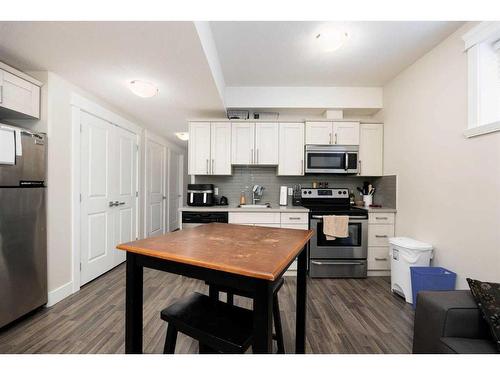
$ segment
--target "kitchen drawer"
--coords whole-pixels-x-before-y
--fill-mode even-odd
[[[389,246],[388,240],[390,237],[394,237],[394,225],[370,224],[368,227],[368,246]]]
[[[284,224],[289,224],[287,223],[294,224],[308,224],[308,213],[281,213],[281,223]]]
[[[257,224],[263,223],[264,224],[280,224],[280,213],[278,212],[233,212],[229,212],[229,223],[240,224],[250,223]]]
[[[362,278],[366,277],[367,269],[367,262],[364,260],[336,260],[330,261],[315,259],[311,259],[309,266],[309,275],[313,278],[343,278],[347,277],[352,278]]]
[[[296,223],[291,224],[283,223],[282,221],[281,228],[291,229],[295,229],[306,230],[308,229],[308,224],[294,224]]]
[[[368,259],[367,257],[368,265],[368,270],[390,270],[390,264],[389,247],[368,247]]]
[[[369,213],[369,224],[394,224],[395,214],[393,213]]]

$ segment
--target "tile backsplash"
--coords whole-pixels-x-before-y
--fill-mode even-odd
[[[374,203],[383,205],[385,207],[396,208],[396,176],[370,177],[327,175],[287,176],[276,176],[276,167],[267,167],[244,166],[240,167],[233,167],[233,174],[230,176],[196,176],[195,183],[207,183],[214,184],[219,190],[219,196],[226,196],[229,201],[229,205],[234,206],[238,205],[241,192],[245,190],[248,204],[251,202],[251,191],[254,184],[262,185],[265,189],[260,203],[270,203],[276,206],[279,202],[279,196],[280,186],[285,185],[291,187],[299,183],[303,187],[311,187],[313,181],[322,182],[328,182],[328,186],[332,188],[347,188],[355,193],[359,197],[356,187],[362,187],[364,181],[370,181],[376,189],[374,197]]]

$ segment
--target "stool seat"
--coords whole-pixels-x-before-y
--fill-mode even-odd
[[[250,346],[252,342],[253,328],[253,312],[247,309],[222,302],[199,293],[192,293],[178,301],[161,311],[161,318],[169,323],[169,328],[173,325],[175,329],[193,338],[217,351],[227,353],[244,353]]]

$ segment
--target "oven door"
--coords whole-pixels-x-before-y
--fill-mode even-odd
[[[364,217],[351,216],[349,220],[348,230],[349,234],[348,238],[338,238],[334,240],[328,240],[323,232],[323,223],[322,216],[312,215],[310,222],[310,226],[314,231],[314,235],[310,241],[310,259],[367,259],[367,219]]]
[[[306,146],[305,156],[306,164],[305,173],[321,173],[344,174],[354,174],[358,172],[358,155],[357,146]]]

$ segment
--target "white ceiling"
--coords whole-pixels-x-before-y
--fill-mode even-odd
[[[186,145],[173,136],[173,132],[187,130],[187,118],[224,117],[224,108],[194,23],[190,22],[0,22],[0,60],[24,71],[43,70],[52,71],[122,111],[141,125],[154,130],[180,145]],[[318,29],[326,25],[322,22],[210,22],[226,86],[381,86],[460,26],[458,22],[336,22],[325,24],[347,31],[351,37],[342,48],[331,54],[321,52],[313,43]],[[132,79],[142,79],[157,83],[160,95],[147,100],[132,94],[126,85]]]
[[[458,28],[462,22],[391,22],[210,22],[225,80],[226,86],[382,86]],[[315,35],[329,28],[345,31],[350,35],[347,41],[337,52],[325,53],[315,44]]]
[[[0,59],[21,70],[47,70],[52,71],[93,94],[137,120],[143,125],[158,132],[179,144],[185,146],[185,142],[180,141],[172,134],[176,131],[185,131],[187,127],[186,119],[195,117],[222,116],[224,108],[216,88],[193,22],[0,22]],[[157,83],[160,95],[146,99],[135,96],[127,87],[127,83],[134,79],[142,79]]]

